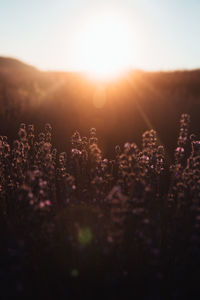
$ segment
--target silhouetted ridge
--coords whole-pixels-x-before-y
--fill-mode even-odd
[[[36,71],[38,70],[34,67],[21,61],[20,60],[8,57],[1,57],[0,55],[0,70],[19,71]]]

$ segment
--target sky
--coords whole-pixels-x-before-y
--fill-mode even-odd
[[[162,70],[191,69],[200,68],[200,0],[105,0],[89,0],[19,0],[0,0],[0,56],[8,56],[17,58],[25,62],[35,66],[43,70],[63,70],[78,71],[82,69],[80,54],[82,44],[77,42],[79,36],[82,29],[91,17],[101,15],[102,12],[114,12],[121,16],[124,20],[128,21],[129,27],[129,36],[132,41],[130,50],[132,54],[130,65],[134,68],[148,70]]]

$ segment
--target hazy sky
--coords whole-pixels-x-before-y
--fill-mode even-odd
[[[42,69],[55,69],[76,70],[80,67],[77,56],[78,51],[76,41],[76,35],[90,16],[98,14],[104,11],[113,11],[121,14],[123,18],[129,20],[134,46],[133,50],[132,66],[138,68],[150,70],[165,69],[187,69],[200,67],[200,0],[117,0],[119,1],[74,0],[0,0],[0,55],[16,57],[24,61],[34,65]]]

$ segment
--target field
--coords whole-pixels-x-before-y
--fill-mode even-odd
[[[200,257],[200,125],[199,117],[200,105],[200,70],[186,71],[150,73],[139,71],[130,72],[123,79],[108,83],[97,83],[85,78],[83,74],[51,72],[42,72],[16,60],[0,58],[0,182],[1,262],[0,266],[1,292],[3,299],[14,299],[18,296],[25,299],[45,298],[50,299],[76,299],[86,297],[120,299],[125,299],[130,295],[139,299],[194,299],[200,296],[200,291],[198,282]]]

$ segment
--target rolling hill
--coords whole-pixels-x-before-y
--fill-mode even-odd
[[[102,148],[107,156],[112,152],[114,145],[123,143],[127,141],[134,141],[140,145],[141,133],[150,128],[154,128],[157,132],[161,141],[167,148],[170,154],[174,150],[177,136],[178,123],[181,113],[190,113],[192,121],[191,128],[196,133],[200,128],[199,112],[200,108],[200,70],[165,72],[154,72],[132,71],[119,80],[102,84],[86,79],[82,74],[66,72],[43,72],[33,67],[11,58],[0,57],[0,122],[1,130],[12,138],[15,138],[16,127],[22,122],[35,124],[37,129],[41,129],[45,122],[51,123],[56,134],[55,141],[59,151],[68,146],[69,140],[74,130],[79,130],[81,134],[86,135],[90,127],[96,127]],[[103,98],[104,105],[99,106],[97,102]]]

